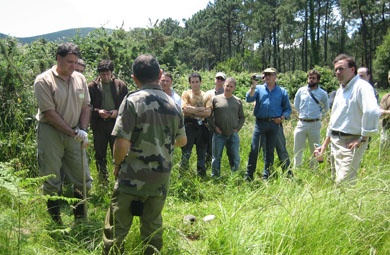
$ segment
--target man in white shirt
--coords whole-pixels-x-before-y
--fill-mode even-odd
[[[163,91],[168,95],[173,98],[176,104],[181,108],[181,96],[176,93],[172,88],[173,78],[171,74],[167,72],[164,72],[160,80],[160,85]]]
[[[328,95],[319,85],[321,74],[316,70],[311,70],[308,74],[308,85],[300,88],[295,95],[294,105],[299,114],[298,116],[299,120],[294,132],[294,168],[301,166],[302,162],[303,151],[305,150],[306,144],[306,140],[308,140],[311,153],[314,153],[314,144],[320,143],[321,118],[326,114],[329,109]],[[311,160],[311,165],[313,164]]]
[[[366,150],[368,137],[378,131],[379,119],[380,113],[378,104],[376,102],[374,91],[371,85],[357,75],[357,69],[355,60],[351,57],[341,53],[333,62],[336,76],[341,85],[336,94],[333,105],[326,138],[321,148],[317,150],[315,154],[322,155],[329,143],[331,143],[331,153],[335,160],[335,180],[337,184],[344,181],[354,181],[364,152]]]

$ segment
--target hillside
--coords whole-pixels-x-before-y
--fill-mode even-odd
[[[63,30],[56,32],[40,35],[29,37],[16,37],[20,42],[25,43],[30,43],[40,38],[43,38],[49,41],[64,40],[67,38],[72,38],[77,35],[79,35],[82,37],[84,37],[91,32],[99,28],[87,27],[85,28],[75,28],[71,29]],[[0,33],[0,38],[5,37],[9,36],[1,33]],[[113,29],[106,29],[109,33],[113,31]]]

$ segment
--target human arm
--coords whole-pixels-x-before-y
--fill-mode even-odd
[[[328,94],[324,91],[323,95],[321,99],[322,99],[322,106],[321,104],[322,112],[322,117],[324,117],[326,115],[330,108],[329,105],[330,105],[329,103],[329,99]]]
[[[274,118],[273,121],[277,124],[281,124],[283,120],[288,119],[291,113],[291,106],[289,100],[287,91],[285,89],[281,88],[282,92],[282,113],[281,117],[277,118]]]
[[[177,147],[182,147],[186,145],[187,141],[187,137],[185,136],[183,137],[181,137],[175,140],[174,146]]]
[[[300,98],[301,90],[299,89],[295,95],[294,102],[294,106],[299,116],[300,104]]]
[[[314,152],[314,156],[320,158],[318,157],[322,157],[322,156],[326,150],[328,146],[328,145],[330,142],[330,138],[331,137],[327,136],[324,141],[322,145],[319,147],[315,148]]]
[[[245,121],[245,115],[244,115],[242,102],[243,101],[239,100],[239,104],[238,119],[238,124],[236,129],[233,130],[236,132],[238,132],[242,127]]]
[[[48,123],[53,126],[58,130],[63,133],[74,138],[76,135],[76,133],[65,121],[54,109],[52,109],[44,112],[43,113]]]
[[[246,94],[246,100],[247,102],[251,102],[255,101],[256,97],[256,87],[258,82],[254,80],[253,79],[250,87],[247,93]]]
[[[380,109],[381,117],[385,118],[389,118],[390,117],[389,102],[388,102],[390,98],[390,94],[385,94],[382,98],[380,104]]]
[[[370,136],[379,131],[379,125],[380,111],[373,89],[371,85],[367,84],[366,86],[361,86],[357,96],[357,100],[362,113],[361,122],[361,130],[360,135],[363,137]]]
[[[115,177],[117,180],[120,169],[120,167],[126,156],[131,147],[131,144],[129,140],[119,137],[117,137],[114,143],[113,150],[113,157],[114,167],[113,174]]]

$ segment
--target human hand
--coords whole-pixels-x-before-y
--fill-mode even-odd
[[[76,129],[75,132],[76,132],[76,136],[73,138],[77,141],[83,144],[84,149],[85,148],[87,147],[89,143],[88,138],[88,133],[83,130],[79,129]]]
[[[110,118],[116,118],[118,114],[118,110],[113,110],[109,112],[111,113]]]
[[[360,147],[360,145],[364,142],[366,141],[362,141],[360,137],[359,139],[355,140],[352,141],[346,144],[347,148],[351,149],[352,150],[356,148]]]
[[[113,173],[113,174],[115,178],[115,180],[117,180],[120,169],[120,166],[114,166]]]
[[[104,119],[105,119],[111,116],[112,113],[103,109],[99,109],[98,112],[99,116]]]
[[[322,163],[323,161],[323,153],[325,152],[326,148],[325,146],[321,146],[320,144],[314,144],[315,148],[314,153],[313,151],[314,156],[319,163]]]
[[[217,128],[216,126],[215,131],[217,134],[221,134],[222,132],[220,128],[218,126]]]
[[[273,120],[276,124],[280,124],[282,122],[282,118],[273,118]]]

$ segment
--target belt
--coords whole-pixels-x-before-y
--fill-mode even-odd
[[[115,122],[116,120],[116,118],[107,118],[102,120],[104,120],[104,122]]]
[[[307,122],[316,122],[322,120],[320,119],[303,119],[299,118],[300,121]]]
[[[331,133],[332,135],[337,136],[359,136],[361,135],[350,134],[338,131],[332,130]]]
[[[274,120],[274,119],[278,117],[274,117],[272,118],[256,118],[257,120],[266,122],[270,122]]]
[[[206,124],[206,122],[202,120],[200,120],[188,117],[185,117],[184,120],[184,124],[187,125],[195,125],[200,126]]]

